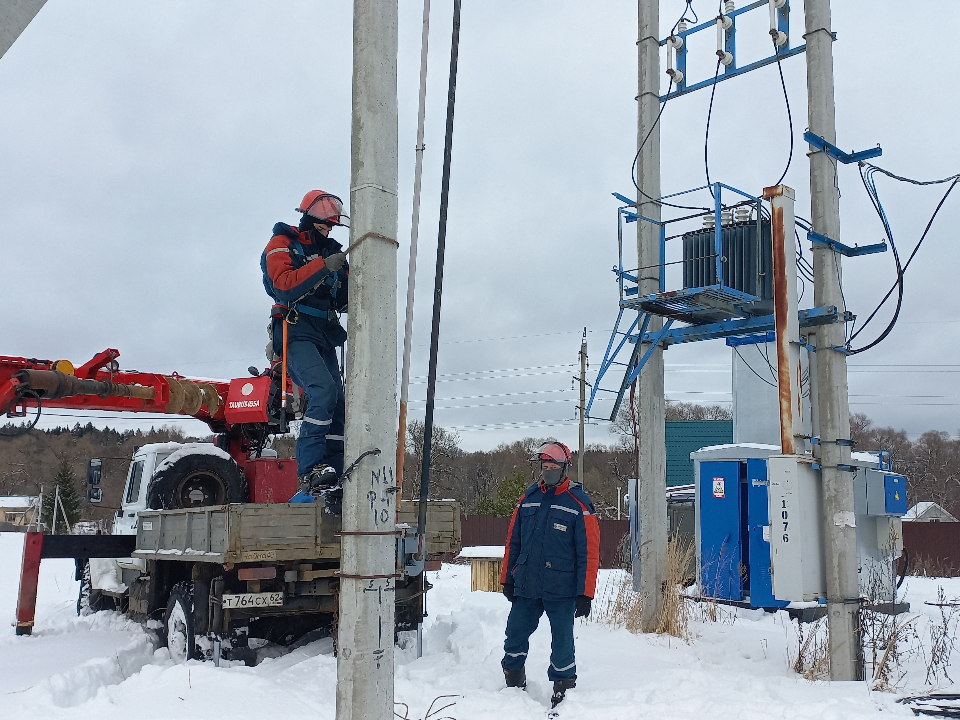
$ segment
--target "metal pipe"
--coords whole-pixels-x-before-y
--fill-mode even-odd
[[[394,650],[396,554],[395,536],[380,533],[395,529],[396,497],[395,467],[397,432],[397,251],[398,125],[397,96],[398,0],[354,0],[350,211],[351,215],[351,264],[346,382],[345,462],[360,460],[353,475],[343,482],[340,592],[339,601],[336,720],[358,720],[392,717],[394,708]],[[362,456],[376,447],[381,453]]]
[[[863,678],[858,599],[860,595],[852,475],[838,469],[838,465],[850,464],[850,446],[844,442],[849,439],[849,406],[846,365],[844,326],[842,322],[817,327],[817,363],[816,361],[820,430],[820,462],[823,487],[823,516],[829,638],[830,674],[832,680],[854,680]],[[806,0],[804,4],[807,72],[808,126],[810,131],[836,145],[836,129],[830,0]],[[811,221],[815,231],[836,240],[840,238],[839,190],[835,163],[824,151],[810,152]],[[814,301],[816,306],[844,307],[839,283],[841,257],[830,248],[817,245],[813,248],[814,270]]]
[[[802,434],[802,421],[800,375],[800,359],[796,253],[794,239],[794,191],[786,185],[764,188],[764,195],[771,203],[772,256],[774,285],[773,290],[776,340],[778,393],[781,434],[781,452],[785,455],[796,455],[796,437]]]
[[[397,486],[402,489],[406,440],[407,410],[410,379],[416,272],[423,153],[424,149],[425,106],[427,83],[427,71],[430,0],[424,0],[421,46],[418,117],[411,231],[408,271],[406,307],[401,377],[397,456]]]
[[[435,398],[443,277],[448,211],[448,204],[456,90],[461,0],[454,0],[449,82],[442,178],[441,186],[440,212],[431,336],[421,469],[420,501],[418,520],[418,534],[424,536],[426,523],[427,501],[429,494],[430,463],[434,420]]]

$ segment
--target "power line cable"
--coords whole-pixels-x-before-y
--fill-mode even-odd
[[[792,114],[782,68],[781,59],[775,37],[773,38],[774,52],[776,57],[786,108],[789,128],[790,146],[790,150],[786,166],[776,185],[780,185],[784,180],[792,162],[794,151],[794,136],[792,120]]]
[[[860,167],[861,178],[873,205],[880,218],[894,254],[897,276],[896,281],[864,323],[849,339],[848,344],[870,323],[895,290],[898,294],[895,311],[887,326],[876,339],[863,347],[848,350],[849,355],[859,354],[879,344],[890,334],[897,322],[902,307],[904,290],[904,274],[926,238],[940,210],[953,190],[960,181],[960,173],[935,181],[919,181],[896,175],[875,165],[861,162]],[[937,205],[916,245],[905,263],[901,266],[898,252],[896,248],[891,227],[882,206],[873,176],[877,172],[899,181],[921,186],[951,183]]]

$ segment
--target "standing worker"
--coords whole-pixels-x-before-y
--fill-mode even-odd
[[[298,228],[279,221],[273,228],[273,236],[262,254],[261,265],[265,290],[274,299],[272,329],[274,355],[284,356],[292,379],[304,391],[306,404],[296,450],[300,486],[333,487],[343,470],[345,406],[343,385],[336,351],[346,340],[347,334],[339,322],[339,313],[346,309],[348,296],[348,265],[341,244],[328,236],[334,226],[347,226],[348,217],[343,213],[342,200],[321,190],[312,190],[306,194],[297,210],[302,216]],[[283,348],[283,323],[287,325],[287,342]]]
[[[571,462],[570,448],[559,442],[544,443],[530,461],[540,463],[541,478],[521,496],[511,520],[505,549],[501,582],[504,594],[512,604],[507,624],[502,665],[507,687],[526,688],[525,663],[529,648],[529,638],[538,626],[541,615],[546,612],[551,627],[552,641],[548,677],[553,683],[552,708],[563,700],[566,690],[577,686],[573,628],[575,617],[588,617],[595,591],[599,562],[599,527],[593,504],[581,486],[567,477]]]

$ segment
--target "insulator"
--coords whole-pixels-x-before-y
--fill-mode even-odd
[[[727,15],[723,15],[721,18],[721,23],[724,30],[730,30],[733,24],[733,19]]]
[[[787,44],[788,40],[788,35],[781,31],[775,30],[772,29],[770,33],[774,40],[774,42],[778,48],[783,47]]]
[[[667,39],[666,44],[669,48],[673,48],[675,50],[679,50],[683,48],[684,42],[683,38],[675,35],[672,35]]]
[[[745,222],[750,220],[752,213],[751,208],[743,206],[745,207],[739,207],[735,209],[736,222]]]
[[[720,59],[721,63],[725,66],[729,66],[734,62],[734,57],[731,53],[724,51],[718,51],[717,55]]]
[[[734,0],[725,0],[724,7],[725,9],[725,13],[729,14],[735,12],[735,4]]]
[[[688,23],[684,20],[680,20],[677,26],[677,32],[681,33],[685,32],[688,28]]]
[[[712,213],[710,214],[706,214],[702,216],[702,221],[704,229],[710,229],[715,227],[715,217]]]
[[[722,224],[727,225],[733,223],[733,211],[729,209],[725,209],[721,211],[721,220]]]
[[[684,74],[682,71],[671,68],[665,72],[672,78],[674,84],[678,86],[682,85],[684,80]]]

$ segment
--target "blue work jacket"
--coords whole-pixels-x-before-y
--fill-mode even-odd
[[[581,486],[567,479],[553,488],[539,482],[527,489],[515,508],[508,532],[501,578],[501,584],[513,583],[517,597],[555,599],[581,596],[594,597],[599,563],[599,525],[593,504]]]

